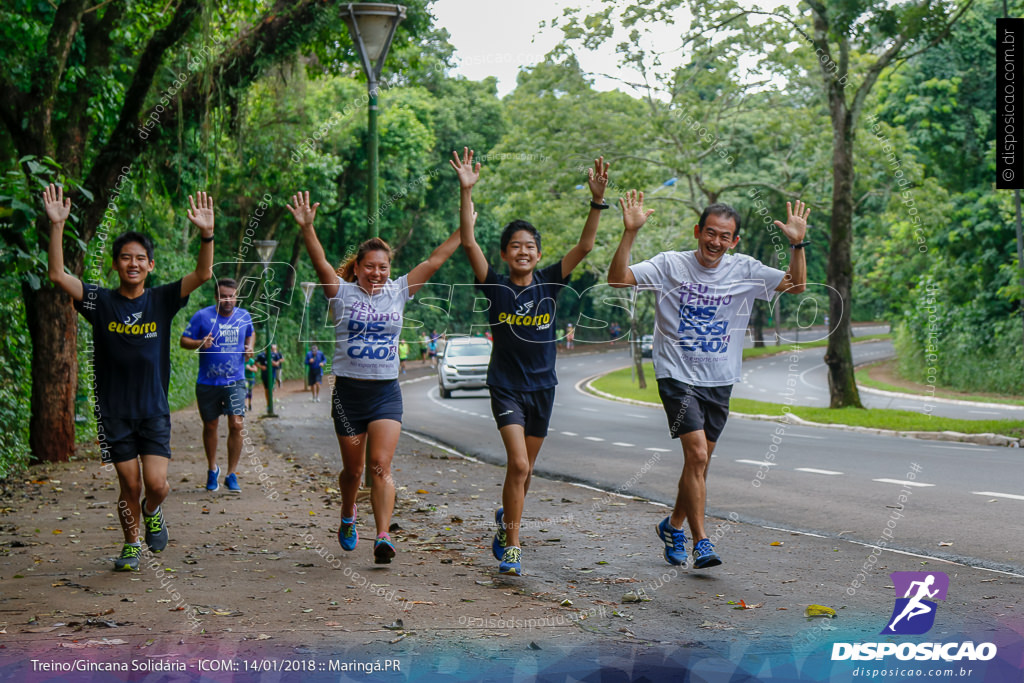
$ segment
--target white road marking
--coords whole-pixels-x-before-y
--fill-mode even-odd
[[[588,440],[598,442],[602,442],[606,440],[603,438],[590,436],[586,436],[585,439]]]
[[[978,414],[997,415],[1001,415],[1002,413],[995,411],[968,410],[969,413]]]
[[[734,462],[740,463],[761,466],[776,466],[777,463],[766,461],[759,461],[743,459],[738,459]]]
[[[635,444],[628,443],[624,442],[613,442],[613,445],[617,446],[630,448],[635,447]]]
[[[1017,500],[1024,500],[1024,495],[1001,493],[997,492],[979,491],[973,491],[972,494],[988,496],[993,497],[999,497],[1012,499]]]
[[[573,432],[566,431],[562,431],[561,434],[568,436],[575,437],[573,436],[578,436],[578,434]]]
[[[798,438],[804,438],[822,440],[826,438],[822,436],[806,435],[802,434],[788,434],[786,435]]]
[[[842,475],[842,472],[821,469],[811,468],[796,468],[796,471],[819,474],[826,475]]]
[[[658,448],[654,447],[649,447],[651,448],[646,448],[645,450],[653,452],[672,452],[671,449]]]
[[[884,478],[872,479],[872,481],[883,483],[887,483],[911,487],[934,487],[936,484],[931,484],[911,481],[899,480]]]
[[[929,444],[924,447],[931,448],[961,450],[966,450],[976,452],[993,452],[993,449],[976,446],[950,446]]]
[[[628,414],[627,412],[626,416],[629,417],[639,419],[649,419],[649,416],[645,415],[635,414]]]
[[[582,407],[580,408],[582,411],[593,412],[600,412],[599,410],[594,408],[588,407]]]

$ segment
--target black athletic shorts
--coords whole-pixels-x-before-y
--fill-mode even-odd
[[[712,387],[693,386],[670,378],[657,379],[659,395],[668,419],[671,438],[675,439],[681,435],[695,431],[704,430],[708,442],[717,442],[725,426],[729,412],[729,400],[731,395],[732,385]]]
[[[312,370],[312,369],[308,371],[307,377],[308,383],[311,386],[322,382],[322,370]]]
[[[218,419],[220,415],[245,415],[245,400],[247,396],[247,391],[244,381],[239,381],[226,385],[214,385],[196,384],[196,392],[197,404],[202,422],[209,422]]]
[[[133,419],[107,417],[97,420],[97,435],[104,463],[118,463],[132,460],[142,455],[156,455],[171,458],[170,437],[171,424],[169,414],[154,417]]]
[[[401,391],[398,380],[365,380],[335,376],[331,412],[337,434],[344,436],[356,436],[366,432],[370,423],[377,420],[388,419],[402,422],[403,404]]]
[[[546,438],[552,411],[555,392],[555,387],[532,391],[520,391],[489,385],[492,413],[499,429],[510,424],[523,425],[526,436]]]

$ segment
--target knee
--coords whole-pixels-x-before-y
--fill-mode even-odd
[[[371,458],[369,465],[371,474],[375,478],[391,479],[391,464],[390,459],[379,459]]]
[[[229,431],[234,434],[238,434],[242,431],[244,424],[243,417],[240,415],[233,415],[229,417]]]
[[[218,429],[219,423],[219,418],[216,418],[210,421],[204,421],[203,426],[204,434],[216,434]]]
[[[521,462],[509,461],[507,469],[507,474],[510,479],[522,482],[526,481],[532,475],[532,468],[527,462]]]
[[[709,453],[706,447],[695,447],[684,450],[684,467],[691,467],[700,468],[701,472],[707,466],[710,458]]]
[[[169,491],[169,485],[165,477],[161,479],[145,479],[145,487],[147,494],[157,494],[166,495]]]
[[[361,463],[353,467],[346,467],[339,473],[339,483],[346,481],[350,482],[353,480],[359,481],[361,479],[363,472],[363,466]]]
[[[142,484],[139,480],[132,482],[123,482],[121,488],[121,498],[125,500],[138,501],[142,495]]]

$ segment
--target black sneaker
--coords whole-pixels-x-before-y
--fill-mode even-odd
[[[119,558],[115,560],[114,571],[139,571],[139,557],[141,550],[141,546],[126,543],[123,547],[122,552]]]
[[[146,515],[144,511],[147,508],[145,499],[142,504],[143,516],[143,521],[145,528],[145,540],[150,550],[155,553],[163,551],[166,547],[168,543],[169,535],[167,529],[162,513],[162,507],[157,510],[153,515]]]

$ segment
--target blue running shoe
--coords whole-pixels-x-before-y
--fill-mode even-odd
[[[498,528],[492,541],[492,552],[496,560],[501,561],[503,557],[505,546],[507,542],[507,534],[504,527],[503,520],[503,507],[499,507],[495,512],[495,521]]]
[[[396,554],[396,550],[392,541],[387,533],[382,533],[377,538],[375,542],[373,551],[375,564],[390,564]]]
[[[514,546],[509,546],[504,549],[503,556],[499,566],[499,574],[515,576],[522,576],[521,559],[521,548]]]
[[[678,530],[671,526],[668,516],[657,525],[656,530],[659,537],[665,545],[664,556],[667,562],[674,565],[685,565],[687,557],[685,546],[687,540],[685,534],[682,530]]]
[[[232,492],[240,492],[241,490],[240,486],[238,483],[236,473],[231,473],[227,475],[224,482],[227,489]]]
[[[218,465],[215,471],[208,471],[208,475],[206,487],[207,491],[216,491],[219,489],[218,478],[221,470]]]
[[[695,543],[693,551],[694,562],[693,563],[693,568],[698,569],[702,569],[715,566],[722,564],[722,560],[714,551],[714,547],[709,539],[703,539]]]
[[[356,516],[356,510],[353,506],[353,514],[351,521],[347,521],[343,518],[339,529],[338,536],[339,542],[342,548],[347,551],[351,551],[355,549],[358,541],[358,535],[355,524]]]

